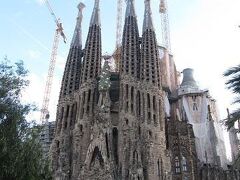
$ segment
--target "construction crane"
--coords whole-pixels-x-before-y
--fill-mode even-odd
[[[48,108],[49,108],[50,95],[52,86],[53,77],[56,61],[57,53],[59,42],[60,35],[63,39],[64,43],[66,43],[66,37],[63,31],[62,23],[61,23],[59,18],[57,18],[51,6],[48,1],[49,0],[46,0],[44,1],[53,18],[55,22],[57,27],[55,32],[52,50],[51,54],[49,67],[48,72],[47,79],[45,87],[43,101],[41,111],[40,121],[41,121],[43,125],[44,123],[48,122],[49,117],[50,117]]]
[[[161,20],[162,30],[162,34],[163,44],[168,51],[171,52],[170,34],[169,25],[168,12],[167,1],[168,0],[160,0],[159,12],[161,15]]]
[[[113,56],[115,60],[116,71],[118,72],[119,70],[119,65],[121,57],[121,48],[122,32],[122,18],[123,4],[123,0],[118,0],[117,3],[117,18],[116,35],[116,44],[115,51],[113,55]]]

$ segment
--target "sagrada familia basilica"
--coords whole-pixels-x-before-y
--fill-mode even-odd
[[[150,0],[137,0],[137,3],[145,3],[144,21],[141,36],[139,32],[139,28],[133,0],[127,0],[118,71],[111,69],[108,62],[111,57],[102,55],[102,43],[101,32],[99,0],[95,1],[86,42],[83,47],[81,33],[81,13],[79,13],[63,76],[58,105],[55,129],[55,135],[50,151],[53,174],[55,180],[240,180],[240,172],[227,167],[227,161],[222,128],[220,124],[215,100],[211,97],[209,91],[200,88],[193,77],[193,70],[189,68],[183,70],[183,77],[181,82],[172,56],[165,47],[159,46],[156,37],[150,4]]]

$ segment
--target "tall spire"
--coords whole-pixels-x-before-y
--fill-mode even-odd
[[[85,6],[82,2],[78,6],[79,11],[78,14],[77,21],[75,29],[70,48],[66,63],[62,81],[62,85],[60,94],[60,98],[73,93],[74,92],[79,89],[80,83],[81,68],[82,50],[81,28],[82,16],[82,11]]]
[[[134,0],[127,0],[126,14],[124,27],[122,43],[122,53],[121,58],[122,56],[121,62],[120,73],[123,75],[128,75],[138,79],[139,76],[139,61],[140,49],[139,34],[137,22],[137,18],[135,12],[134,4]]]
[[[150,0],[145,0],[145,10],[144,17],[143,28],[143,32],[147,30],[145,29],[150,29],[154,30],[152,19],[152,13],[151,9]]]
[[[97,80],[95,79],[99,76],[101,65],[101,55],[102,57],[101,50],[101,35],[100,18],[99,11],[100,13],[99,6],[99,0],[95,0],[95,4],[93,10],[92,17],[90,23],[87,39],[85,45],[85,50],[82,67],[81,72],[82,72],[81,79],[81,83],[88,82],[86,81]]]
[[[82,34],[81,25],[83,16],[82,13],[84,7],[85,9],[85,5],[81,2],[80,2],[77,8],[79,9],[77,20],[77,21],[73,37],[71,44],[71,47],[82,47]]]
[[[134,16],[136,16],[135,11],[134,4],[134,0],[125,0],[127,1],[127,5],[125,17],[126,18],[130,16],[136,17]]]
[[[95,3],[91,19],[90,26],[96,25],[99,26],[101,25],[99,11],[100,11],[99,6],[99,0],[95,0]]]
[[[153,27],[153,25],[151,13],[150,0],[145,0],[145,13],[143,26],[142,43],[141,55],[140,72],[140,79],[143,81],[148,82],[158,87],[160,87],[160,76],[159,57],[157,47],[157,43],[155,31]]]

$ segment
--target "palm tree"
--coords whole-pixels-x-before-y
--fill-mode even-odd
[[[228,69],[228,70],[225,71],[223,75],[228,78],[228,79],[225,84],[226,84],[227,88],[231,90],[236,96],[233,102],[233,104],[240,104],[240,64],[236,66]],[[240,108],[238,108],[229,115],[228,119],[224,122],[228,130],[232,128],[237,121],[240,120]]]

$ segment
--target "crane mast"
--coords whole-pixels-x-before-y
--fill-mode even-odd
[[[56,62],[57,52],[59,43],[59,39],[61,35],[62,37],[64,42],[66,43],[66,37],[63,31],[62,22],[61,24],[60,19],[57,19],[56,16],[49,3],[48,0],[45,0],[45,4],[46,4],[52,16],[53,17],[57,27],[55,32],[53,44],[48,71],[47,79],[45,87],[43,101],[41,111],[40,121],[43,123],[45,123],[48,121],[49,117],[49,109],[48,111],[49,106],[50,96],[52,86],[54,71]]]
[[[168,51],[170,52],[171,50],[170,35],[169,24],[168,13],[167,0],[160,0],[159,13],[161,14],[161,18],[162,32],[162,36],[163,44]]]

